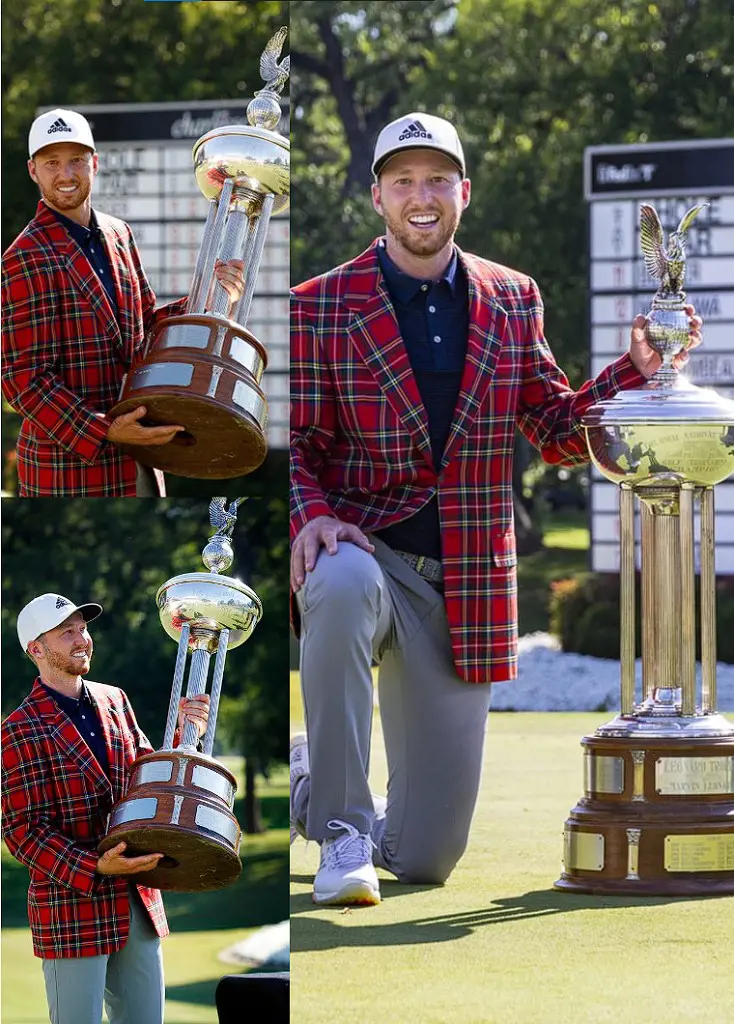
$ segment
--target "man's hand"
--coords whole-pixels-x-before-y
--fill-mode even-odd
[[[305,525],[297,535],[293,544],[291,555],[291,587],[294,592],[298,591],[304,582],[306,573],[313,571],[321,546],[325,547],[330,556],[338,551],[338,541],[350,542],[370,553],[374,551],[374,546],[357,526],[341,522],[335,518],[327,516],[319,516]]]
[[[186,429],[179,425],[165,425],[149,427],[142,426],[139,422],[146,414],[147,410],[143,405],[127,413],[119,416],[114,419],[109,427],[107,436],[108,440],[116,444],[128,444],[144,446],[160,446],[170,442],[177,433]]]
[[[183,734],[185,724],[189,721],[197,725],[199,739],[203,736],[208,725],[210,696],[206,693],[190,698],[182,697],[179,704],[178,721],[179,734]]]
[[[215,260],[215,275],[218,281],[225,289],[229,293],[230,300],[233,305],[241,298],[244,290],[244,261],[240,259],[233,259],[225,263],[220,260]]]
[[[155,868],[164,854],[160,853],[147,854],[136,857],[124,857],[124,851],[127,847],[126,842],[121,842],[101,855],[97,862],[96,873],[104,875],[132,875]]]
[[[645,329],[648,318],[643,315],[637,315],[633,321],[630,338],[630,357],[636,369],[647,378],[651,377],[661,365],[661,358],[647,342]],[[678,369],[682,369],[685,365],[689,358],[688,351],[700,345],[702,340],[700,331],[702,324],[702,319],[695,315],[695,308],[691,305],[686,305],[683,310],[689,318],[689,332],[687,349],[682,352],[676,358],[673,365]]]

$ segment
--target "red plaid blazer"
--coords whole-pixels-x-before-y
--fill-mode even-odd
[[[37,679],[30,694],[2,725],[2,791],[3,837],[11,853],[30,869],[28,908],[35,955],[50,959],[108,954],[123,948],[129,932],[129,901],[128,878],[96,875],[97,846],[105,834],[109,812],[126,791],[128,769],[136,757],[153,749],[139,728],[125,693],[117,688],[92,682],[86,682],[102,723],[110,765],[108,779],[69,718],[48,694]],[[169,934],[160,891],[142,886],[136,886],[159,936]]]
[[[438,493],[441,524],[446,605],[457,671],[464,680],[480,683],[515,678],[517,671],[516,555],[512,497],[512,462],[516,424],[550,463],[578,464],[588,458],[579,419],[588,407],[622,388],[644,383],[626,354],[574,393],[544,338],[542,301],[535,281],[519,273],[469,254],[458,253],[468,278],[470,323],[466,362],[453,422],[439,473],[434,470],[427,419],[373,245],[357,259],[293,289],[291,311],[291,394],[292,400],[291,533],[294,538],[308,520],[327,514],[371,532],[411,516]]]
[[[116,319],[104,288],[79,246],[41,200],[36,215],[3,255],[2,306],[4,311],[2,389],[9,404],[24,417],[17,443],[19,496],[135,496],[136,463],[118,447],[106,441],[109,422],[104,416],[119,398],[122,381],[145,336],[158,318],[185,311],[186,298],[155,310],[155,296],[145,275],[131,230],[122,220],[96,213],[113,273],[119,312]]]

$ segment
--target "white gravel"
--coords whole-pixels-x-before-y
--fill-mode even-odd
[[[519,639],[519,672],[517,681],[495,684],[492,695],[492,709],[510,711],[550,710],[565,711],[614,711],[620,708],[620,668],[619,661],[561,652],[557,639],[547,633],[533,633]],[[734,664],[719,663],[717,667],[718,711],[734,711]],[[638,696],[640,692],[641,664],[637,661]],[[700,683],[700,664],[697,669]]]

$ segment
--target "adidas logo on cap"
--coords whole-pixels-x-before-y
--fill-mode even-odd
[[[422,122],[416,120],[412,122],[407,127],[398,137],[398,141],[402,142],[408,139],[414,138],[429,139],[433,139],[433,135],[420,123]]]
[[[49,128],[47,134],[50,134],[58,132],[67,132],[71,133],[73,130],[62,118],[58,118]]]
[[[62,597],[58,597],[56,601],[55,606],[57,609],[65,606],[70,604],[70,602]]]

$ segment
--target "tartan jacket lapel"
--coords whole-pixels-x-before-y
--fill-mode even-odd
[[[114,802],[121,799],[127,787],[127,767],[125,761],[125,749],[121,738],[124,724],[119,722],[119,713],[118,709],[104,692],[98,691],[95,683],[87,683],[91,698],[96,707],[101,724],[107,749],[109,768],[109,776],[112,788]]]
[[[374,245],[349,265],[344,301],[351,314],[347,334],[361,361],[373,375],[385,397],[415,442],[417,449],[433,469],[433,463],[427,416],[401,335],[396,316],[379,265]]]
[[[35,224],[45,236],[54,250],[64,261],[70,277],[72,281],[89,302],[101,330],[111,341],[120,354],[124,344],[121,332],[105,289],[78,245],[49,209],[44,202],[40,201],[36,213]],[[119,258],[114,241],[107,232],[102,229],[112,268],[118,302],[122,309],[124,296],[121,291],[117,262]]]
[[[61,711],[51,696],[46,692],[37,678],[30,694],[30,700],[34,705],[38,717],[43,720],[49,730],[50,737],[73,762],[84,777],[96,788],[111,790],[110,779],[106,776],[90,749],[66,714]],[[102,720],[112,768],[112,760],[109,736],[104,716],[100,714]]]
[[[507,315],[501,305],[489,294],[488,283],[481,273],[480,267],[473,257],[458,250],[467,276],[469,299],[469,325],[466,360],[459,393],[450,431],[441,462],[442,467],[446,466],[464,442],[481,407],[496,367],[507,325]]]

